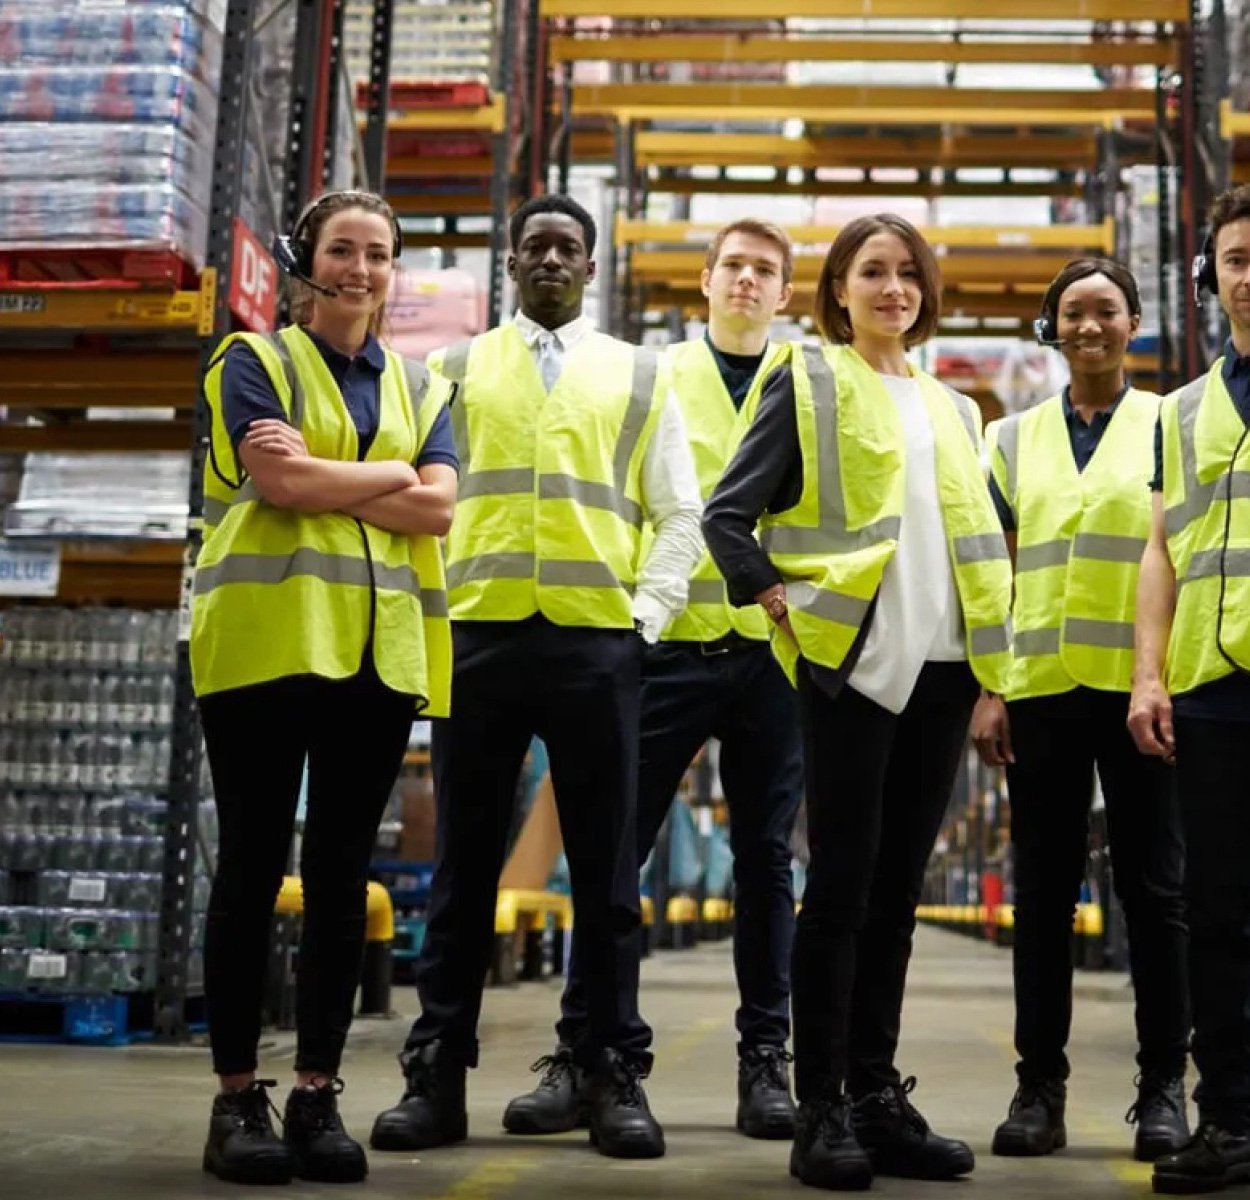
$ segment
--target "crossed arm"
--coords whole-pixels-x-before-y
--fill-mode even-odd
[[[275,506],[312,514],[337,511],[396,533],[442,536],[450,527],[455,502],[457,474],[452,467],[438,462],[415,468],[402,461],[344,462],[311,457],[300,433],[286,422],[274,418],[254,421],[239,446],[239,458],[262,496]]]

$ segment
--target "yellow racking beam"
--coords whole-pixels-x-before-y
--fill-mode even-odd
[[[1232,107],[1230,101],[1226,99],[1221,102],[1220,111],[1220,120],[1221,136],[1228,141],[1235,137],[1250,135],[1250,113],[1235,111]]]
[[[483,249],[490,247],[490,236],[489,232],[473,233],[448,233],[404,230],[403,244],[405,248]]]
[[[192,440],[192,426],[188,420],[91,420],[66,424],[36,425],[7,425],[0,422],[0,452],[19,453],[38,451],[89,452],[178,451],[190,448]]]
[[[488,215],[492,211],[489,191],[484,188],[478,192],[443,194],[434,192],[390,193],[386,198],[399,217],[433,217],[453,215]]]
[[[1085,193],[1085,185],[1078,181],[1061,182],[1019,183],[1010,180],[1001,182],[970,182],[951,180],[936,183],[923,179],[910,182],[872,179],[845,181],[809,179],[790,184],[781,178],[771,180],[707,179],[659,175],[648,178],[647,191],[651,194],[697,195],[722,195],[876,197],[923,197],[934,199],[945,197],[976,198],[1019,197],[1082,197]]]
[[[212,304],[206,270],[200,291],[161,292],[134,290],[105,291],[47,290],[0,290],[0,329],[99,329],[149,331],[200,331],[206,314],[211,329]]]
[[[980,115],[980,124],[1017,124],[1021,120],[1006,113],[1029,113],[1022,122],[1037,124],[1097,123],[1109,117],[1154,118],[1155,91],[1144,88],[1062,89],[1017,89],[801,84],[720,83],[643,83],[576,85],[573,90],[574,115],[618,113],[652,116],[656,111],[703,109],[718,111],[720,121],[744,119],[742,110],[767,110],[779,122],[800,113],[828,112],[830,116],[806,116],[802,119],[827,122],[882,123],[881,112],[905,113],[910,123],[963,123],[965,111]]]
[[[1055,21],[1073,20],[1140,22],[1187,22],[1188,0],[1014,0],[991,13],[970,13],[967,0],[790,0],[779,10],[775,0],[538,0],[541,17],[609,17],[617,19],[741,19],[776,20],[780,17],[887,19],[938,19],[965,20],[972,16],[994,16],[1002,19]]]
[[[871,167],[1035,167],[1070,170],[1094,167],[1097,163],[1097,141],[1094,134],[1043,136],[929,135],[922,137],[813,137],[791,138],[770,134],[710,134],[642,130],[635,134],[635,162],[641,166],[761,166],[817,168],[842,166]]]
[[[19,407],[60,408],[118,405],[141,407],[193,408],[199,385],[199,355],[196,349],[183,350],[95,352],[82,349],[71,352],[0,350],[0,406]]]
[[[412,156],[393,156],[387,159],[385,176],[388,180],[411,177],[430,178],[465,177],[489,177],[492,171],[493,159],[486,155],[440,157],[416,155]]]
[[[1005,253],[950,253],[941,258],[941,268],[944,281],[953,285],[979,284],[1000,285],[1005,282],[1047,284],[1073,256],[1071,252],[1028,253],[1009,252]],[[657,282],[696,289],[704,263],[704,251],[698,248],[687,250],[634,250],[630,259],[630,276],[635,283]],[[794,277],[797,283],[815,283],[823,261],[823,254],[807,254],[800,252],[794,258]]]
[[[1178,47],[1172,38],[1101,41],[1083,41],[1043,38],[1015,41],[992,40],[960,41],[938,38],[825,38],[776,36],[763,31],[749,34],[691,35],[637,35],[583,36],[555,35],[549,42],[551,59],[556,62],[602,61],[647,63],[679,61],[720,62],[803,62],[830,61],[935,62],[953,64],[1043,63],[1100,65],[1167,66],[1178,62]]]
[[[415,110],[392,110],[388,117],[387,128],[389,132],[474,130],[500,133],[506,128],[506,110],[504,96],[495,96],[487,105],[471,108],[435,108]],[[365,129],[365,121],[361,119],[358,123],[362,134]]]
[[[991,248],[1013,250],[1064,248],[1096,250],[1106,254],[1114,253],[1115,244],[1114,221],[1110,218],[1097,225],[1062,224],[1046,226],[941,226],[922,229],[921,233],[931,245],[964,248]],[[672,221],[664,222],[630,219],[618,214],[614,228],[616,246],[630,246],[646,243],[669,245],[709,242],[721,224]],[[786,229],[796,245],[828,245],[836,238],[840,227],[829,225],[791,225]]]

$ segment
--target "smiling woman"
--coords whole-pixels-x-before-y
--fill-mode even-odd
[[[892,213],[851,221],[833,243],[819,277],[816,320],[829,345],[798,348],[765,384],[757,415],[705,509],[704,535],[735,606],[759,603],[773,623],[772,649],[797,688],[806,762],[810,866],[793,952],[793,1012],[798,1116],[790,1172],[808,1185],[836,1189],[865,1187],[874,1173],[936,1179],[966,1175],[975,1163],[968,1145],[935,1135],[913,1106],[894,1062],[910,944],[925,863],[948,801],[979,681],[997,690],[1005,677],[1010,576],[1007,552],[981,473],[979,416],[974,404],[908,364],[906,351],[931,336],[939,317],[940,280],[936,258],[917,230]]]

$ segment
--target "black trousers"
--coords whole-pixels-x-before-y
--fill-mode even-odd
[[[904,711],[896,716],[847,686],[831,699],[800,665],[799,692],[806,762],[810,865],[796,933],[792,970],[796,1092],[801,1102],[810,1102],[825,1091],[846,1089],[856,1098],[900,1081],[894,1063],[905,983],[924,871],[949,801],[978,687],[967,663],[927,663]]]
[[[1186,845],[1185,894],[1189,926],[1189,978],[1193,1004],[1193,1056],[1200,1078],[1196,1096],[1201,1117],[1235,1132],[1250,1132],[1250,723],[1179,716],[1175,719],[1177,779]]]
[[[297,976],[297,1070],[337,1074],[359,980],[365,930],[367,873],[380,820],[402,762],[415,713],[413,697],[393,691],[380,681],[370,659],[357,676],[341,681],[294,677],[209,695],[200,699],[201,718],[219,818],[219,849],[206,926],[205,983],[214,1071],[236,1075],[256,1069],[269,934],[276,897],[285,871],[305,759],[308,766],[308,793],[301,862],[304,910]]]
[[[1123,907],[1127,927],[1140,1069],[1172,1078],[1183,1074],[1189,1030],[1189,1010],[1185,971],[1186,933],[1181,892],[1184,852],[1171,769],[1160,760],[1139,754],[1127,729],[1128,695],[1081,688],[1065,694],[1011,702],[1009,709],[1015,764],[1007,767],[1015,873],[1015,936],[1013,954],[1019,1080],[1025,1083],[1068,1079],[1069,1065],[1065,1054],[1072,1018],[1072,919],[1087,861],[1089,817],[1095,765],[1105,798],[1115,892]]]
[[[476,1031],[492,948],[497,887],[516,801],[518,775],[532,735],[546,743],[570,876],[576,924],[586,946],[588,1027],[576,1050],[588,1066],[603,1047],[627,1050],[648,1067],[650,1034],[630,1040],[641,1020],[637,1012],[640,917],[635,828],[641,640],[635,632],[556,626],[538,617],[521,622],[457,622],[451,717],[435,723],[432,748],[437,804],[436,860],[425,940],[415,976],[423,1012],[409,1031],[408,1050],[438,1040],[445,1052],[471,1066],[477,1063]]]
[[[726,652],[708,654],[696,643],[663,643],[646,649],[643,660],[637,846],[639,864],[650,854],[680,781],[699,748],[712,736],[721,740],[720,775],[730,818],[730,839],[734,862],[734,963],[740,999],[736,1022],[742,1046],[785,1044],[789,1035],[789,979],[794,917],[790,838],[803,790],[803,760],[795,694],[765,643],[744,641]],[[586,1024],[585,940],[579,926],[574,932],[570,969],[557,1033],[562,1043],[575,1044]],[[629,1033],[629,1045],[647,1047],[651,1031],[639,1020]]]

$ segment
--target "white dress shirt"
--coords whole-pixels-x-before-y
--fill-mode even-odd
[[[948,550],[937,485],[935,433],[916,378],[879,375],[901,416],[905,450],[905,495],[897,549],[885,569],[873,619],[861,654],[847,684],[894,714],[905,708],[926,661],[958,661],[966,659],[963,617]]]
[[[689,577],[705,549],[701,529],[702,499],[680,407],[670,394],[663,402],[651,441],[644,453],[641,476],[641,501],[645,518],[654,528],[655,538],[641,566],[631,609],[646,641],[655,643],[668,623],[687,606]],[[553,333],[556,341],[546,353],[560,360],[593,327],[581,316],[551,332],[519,311],[514,323],[539,363],[541,335]]]

